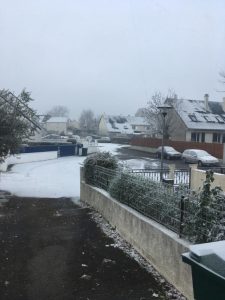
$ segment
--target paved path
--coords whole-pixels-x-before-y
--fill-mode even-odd
[[[1,245],[0,258],[0,300],[16,300],[20,299],[27,300],[70,300],[74,299],[99,300],[136,300],[169,299],[164,296],[163,288],[149,273],[119,249],[105,246],[114,243],[109,237],[105,236],[95,222],[90,217],[91,211],[87,208],[82,208],[73,204],[69,199],[39,199],[11,197],[8,203],[0,203],[0,241]]]

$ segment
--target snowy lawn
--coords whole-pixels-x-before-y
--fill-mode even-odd
[[[8,191],[18,196],[31,197],[45,197],[49,198],[68,197],[75,197],[79,196],[80,192],[79,180],[80,176],[80,165],[86,157],[66,157],[52,160],[28,163],[15,165],[10,172],[2,173],[0,179],[0,189]]]
[[[17,196],[30,197],[54,198],[65,197],[79,197],[80,193],[80,167],[86,157],[70,156],[72,157],[65,157],[57,159],[13,165],[12,171],[0,173],[0,190],[8,191]],[[100,151],[108,151],[116,155],[116,149],[124,146],[121,145],[113,144],[100,144],[99,147]]]

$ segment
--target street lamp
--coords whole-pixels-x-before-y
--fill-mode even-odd
[[[161,160],[160,177],[160,181],[162,181],[163,177],[163,167],[164,151],[164,143],[165,127],[165,119],[168,112],[168,110],[173,108],[172,106],[164,105],[156,107],[158,108],[162,116],[163,124],[162,129],[162,133],[161,150]]]

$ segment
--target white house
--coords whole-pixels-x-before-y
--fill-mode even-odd
[[[46,121],[44,127],[45,125],[46,130],[49,132],[61,134],[62,133],[66,134],[67,132],[68,118],[64,117],[52,117]]]

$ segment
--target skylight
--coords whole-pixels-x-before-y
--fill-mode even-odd
[[[215,123],[215,119],[214,121],[210,116],[203,116],[204,119],[209,123]]]
[[[188,115],[190,119],[190,120],[194,122],[198,122],[198,120],[195,114],[190,114]]]

